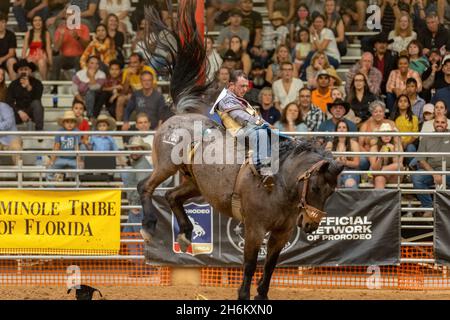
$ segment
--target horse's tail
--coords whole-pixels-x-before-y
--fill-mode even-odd
[[[178,24],[172,20],[171,29],[163,22],[158,12],[152,7],[146,9],[146,19],[148,23],[146,39],[147,58],[151,61],[156,59],[171,76],[170,85],[170,93],[177,111],[182,112],[198,112],[206,108],[204,96],[206,91],[211,87],[211,83],[206,83],[207,67],[208,69],[206,52],[202,38],[197,27],[195,18],[196,4],[196,0],[188,0],[184,1],[180,1],[177,14]],[[170,17],[173,17],[172,1],[166,1],[168,6]]]

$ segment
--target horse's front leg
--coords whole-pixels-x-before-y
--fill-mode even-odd
[[[274,270],[276,266],[280,253],[292,233],[292,228],[287,231],[283,230],[283,232],[272,232],[269,239],[267,246],[267,255],[265,260],[264,269],[263,275],[258,284],[258,289],[257,287],[258,294],[255,298],[255,300],[268,300],[268,293],[270,285],[271,278]]]
[[[242,283],[238,291],[238,300],[250,300],[250,289],[253,276],[257,266],[257,260],[259,251],[264,238],[265,233],[264,230],[252,230],[252,226],[246,226],[245,235],[244,258],[244,274]]]
[[[192,179],[187,179],[181,184],[173,189],[168,191],[165,196],[170,206],[176,217],[180,230],[177,239],[180,245],[180,249],[185,253],[191,242],[192,233],[193,229],[193,226],[186,213],[184,209],[183,205],[188,199],[201,195],[196,185]]]

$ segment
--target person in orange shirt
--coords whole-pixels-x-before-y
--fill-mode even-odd
[[[322,70],[317,73],[317,88],[312,91],[311,99],[313,104],[321,109],[325,114],[327,111],[327,104],[333,102],[333,99],[331,95],[330,80],[330,75],[326,70]]]

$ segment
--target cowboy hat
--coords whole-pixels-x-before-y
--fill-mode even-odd
[[[342,106],[344,107],[346,111],[345,114],[347,114],[348,113],[350,109],[350,105],[349,103],[344,101],[341,99],[336,99],[335,101],[331,103],[327,103],[327,109],[331,114],[331,108],[334,106]]]
[[[226,51],[223,57],[224,62],[226,60],[237,61],[241,60],[239,58],[233,50],[230,49]]]
[[[275,11],[274,13],[273,11],[272,17],[270,17],[269,21],[278,20],[282,20],[283,24],[285,22],[285,18],[280,11]]]
[[[336,70],[332,67],[328,68],[325,70],[328,72],[329,76],[335,79],[335,84],[337,87],[341,86],[342,82],[342,80],[338,75]]]
[[[394,128],[388,123],[382,123],[378,129],[378,130],[375,131],[382,132],[394,132],[396,131],[395,128]]]
[[[101,122],[106,122],[108,125],[108,129],[109,131],[113,131],[116,130],[116,121],[112,118],[109,116],[105,114],[101,114],[93,121],[93,125],[95,129],[96,128],[98,123]]]
[[[371,41],[372,45],[374,45],[378,42],[381,43],[385,43],[389,44],[395,41],[393,39],[388,39],[388,34],[385,33],[385,32],[381,32],[376,35],[372,37]]]
[[[37,66],[32,62],[29,62],[25,59],[21,59],[13,65],[13,68],[16,73],[17,73],[19,68],[23,67],[27,67],[31,69],[32,72],[34,72],[37,70]]]
[[[141,136],[135,136],[131,137],[128,144],[124,146],[127,148],[137,147],[141,147],[145,150],[151,150],[151,148],[150,144],[146,143]]]
[[[58,118],[57,123],[62,127],[63,127],[64,121],[67,120],[72,120],[76,121],[77,125],[80,123],[80,119],[77,118],[75,114],[72,110],[68,110],[64,112],[63,117]]]

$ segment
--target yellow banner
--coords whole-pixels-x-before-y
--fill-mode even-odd
[[[7,254],[51,254],[74,255],[89,255],[94,254],[105,255],[118,254],[120,247],[121,192],[116,190],[74,191],[36,191],[14,190],[0,190],[0,253]]]

